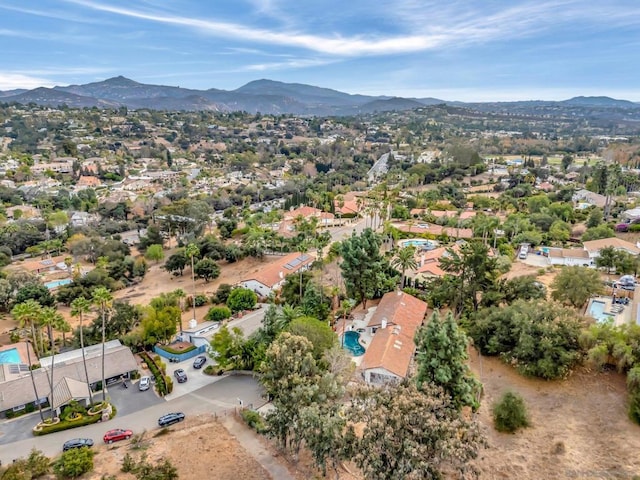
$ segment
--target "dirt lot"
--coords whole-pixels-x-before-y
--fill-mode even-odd
[[[640,428],[629,420],[626,413],[626,389],[624,376],[614,372],[594,372],[582,367],[566,380],[551,382],[525,378],[496,358],[479,357],[474,351],[471,356],[472,369],[482,379],[485,393],[480,411],[480,419],[488,437],[489,447],[484,451],[477,463],[482,472],[481,479],[600,479],[617,478],[630,480],[640,473]],[[492,427],[490,407],[508,389],[522,395],[529,410],[532,426],[513,435],[497,433]]]
[[[231,479],[266,480],[271,478],[267,471],[245,450],[235,437],[231,435],[223,425],[211,417],[199,417],[185,420],[184,424],[172,427],[169,434],[154,438],[149,432],[147,441],[143,441],[141,449],[132,449],[129,442],[107,447],[102,445],[96,449],[95,468],[91,475],[83,477],[87,480],[99,480],[105,475],[114,475],[118,480],[135,479],[132,474],[120,472],[123,456],[128,453],[138,460],[144,452],[149,461],[155,463],[167,459],[178,469],[179,479],[200,479],[223,480]]]

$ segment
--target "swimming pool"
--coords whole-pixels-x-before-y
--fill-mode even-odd
[[[74,280],[66,278],[68,279],[61,279],[48,282],[44,284],[49,290],[62,286],[70,284]]]
[[[349,350],[353,356],[362,356],[365,352],[365,348],[359,343],[360,333],[353,331],[348,331],[344,333],[343,340],[343,348]]]
[[[587,314],[595,319],[598,323],[603,323],[610,320],[613,320],[614,316],[611,314],[603,312],[606,304],[604,302],[597,300],[592,300],[588,310]]]
[[[402,240],[398,242],[401,247],[413,246],[419,249],[426,250],[432,250],[436,248],[437,242],[431,240],[423,239],[411,239],[407,240]]]
[[[12,348],[4,351],[0,351],[0,364],[21,364],[22,360],[16,348]]]

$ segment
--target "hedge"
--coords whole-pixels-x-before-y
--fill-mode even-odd
[[[193,345],[192,345],[187,348],[179,350],[171,348],[170,346],[158,346],[158,348],[168,353],[170,353],[176,355],[180,355],[191,351],[196,349],[197,347]]]
[[[158,366],[155,361],[147,352],[143,351],[140,355],[147,365],[151,371],[155,379],[156,388],[160,396],[166,395],[167,391],[164,374],[162,370]]]
[[[82,418],[75,420],[62,420],[58,423],[50,426],[44,426],[40,431],[32,430],[33,435],[40,436],[82,426],[98,423],[102,417],[101,411],[100,413],[93,415],[84,414]],[[111,404],[112,412],[109,419],[111,419],[116,415],[117,411],[115,406]]]

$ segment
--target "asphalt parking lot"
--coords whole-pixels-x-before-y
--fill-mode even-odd
[[[121,383],[115,384],[108,388],[108,395],[118,411],[118,416],[124,416],[157,404],[164,403],[164,399],[158,396],[153,385],[147,391],[140,391],[138,387],[139,379],[133,382],[127,381],[128,388],[124,388]]]
[[[173,381],[173,389],[172,393],[165,396],[167,401],[180,397],[217,381],[223,377],[204,375],[204,370],[208,365],[215,364],[209,356],[205,354],[207,361],[202,368],[196,369],[192,366],[196,357],[177,363],[173,363],[167,362],[167,374],[170,375]],[[183,369],[187,375],[187,381],[183,383],[178,383],[173,372],[179,368]]]

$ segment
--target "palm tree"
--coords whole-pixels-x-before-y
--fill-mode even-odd
[[[194,262],[194,258],[200,255],[200,251],[197,245],[193,243],[191,243],[186,246],[185,250],[185,254],[191,259],[192,287],[192,296],[193,316],[193,320],[196,321],[196,303],[195,298],[196,294],[195,289],[195,275]],[[182,322],[182,318],[180,321],[180,331],[181,337],[183,333]]]
[[[102,329],[102,376],[101,374],[102,382],[102,401],[106,402],[105,366],[105,327],[107,310],[111,307],[111,303],[113,299],[111,292],[106,287],[99,287],[94,290],[92,299],[94,304],[98,306],[101,314],[102,322],[101,331]]]
[[[37,301],[30,299],[22,303],[18,304],[12,309],[11,314],[19,323],[20,328],[25,328],[26,326],[30,327],[32,340],[36,347],[35,351],[37,356],[41,356],[42,352],[41,347],[38,345],[36,337],[36,324],[39,324],[42,307]]]
[[[19,323],[20,328],[24,328],[25,326],[29,325],[31,332],[32,339],[31,340],[32,345],[35,344],[35,323],[39,320],[39,316],[42,309],[41,305],[37,302],[33,300],[29,300],[17,305],[12,309],[11,314]],[[26,341],[30,375],[35,396],[38,405],[41,421],[44,421],[44,416],[42,410],[42,406],[36,385],[31,362],[31,350],[28,339]]]
[[[53,402],[54,398],[54,376],[55,354],[55,348],[53,336],[53,329],[65,322],[62,316],[55,307],[46,307],[41,310],[40,319],[42,325],[47,327],[50,345],[51,361],[49,381],[51,405],[51,418],[54,418],[55,411]]]
[[[397,254],[394,257],[391,262],[392,266],[396,267],[401,269],[402,274],[400,288],[403,288],[405,284],[405,274],[406,270],[411,269],[417,268],[417,263],[415,258],[416,248],[413,246],[407,246],[398,250]]]
[[[306,253],[307,253],[309,249],[309,242],[305,239],[298,243],[297,250],[300,253],[301,257]],[[299,269],[300,275],[300,282],[299,289],[300,301],[302,300],[303,292],[303,272],[304,270],[301,265]]]
[[[82,352],[83,363],[85,374],[85,380],[87,384],[90,402],[91,405],[93,402],[92,392],[88,375],[84,345],[83,326],[84,315],[90,311],[91,306],[91,302],[84,297],[80,296],[72,301],[71,306],[71,315],[75,317],[78,316],[79,320],[80,344]]]

